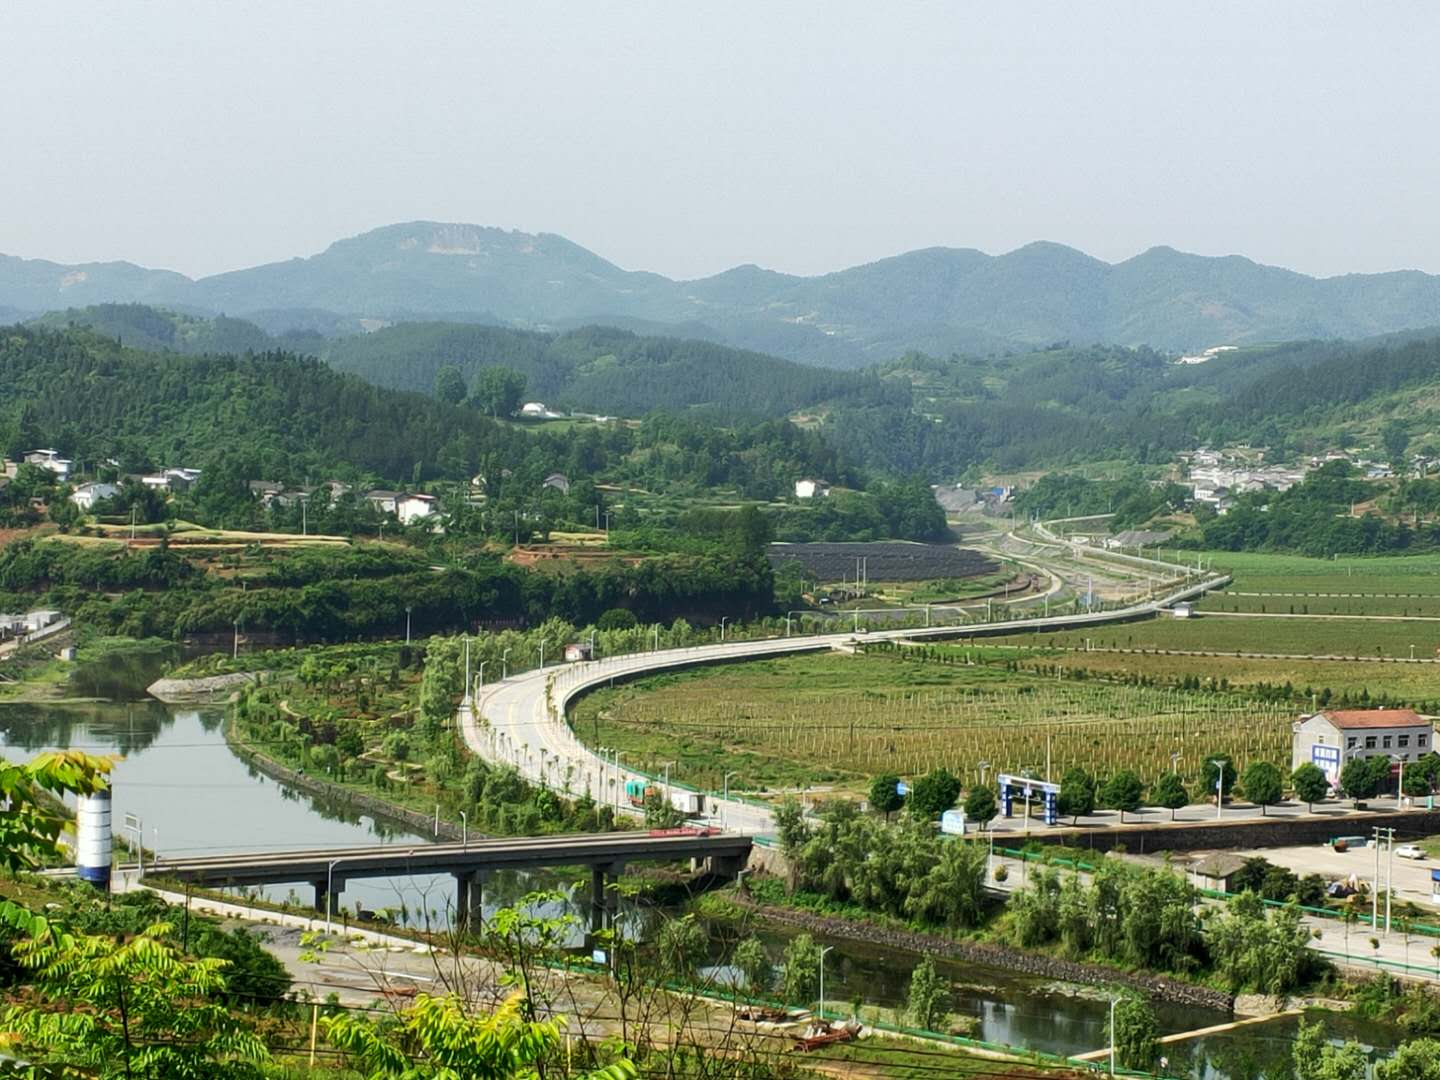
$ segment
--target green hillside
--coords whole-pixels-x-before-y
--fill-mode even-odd
[[[336,369],[357,374],[378,385],[430,393],[440,367],[457,366],[468,388],[482,368],[499,365],[525,375],[525,396],[553,407],[638,417],[654,409],[681,410],[702,406],[724,415],[781,416],[823,403],[854,401],[908,403],[909,394],[889,392],[874,375],[829,371],[701,341],[646,337],[607,327],[585,327],[560,335],[450,323],[405,323],[366,335],[343,338],[325,344],[321,355]]]

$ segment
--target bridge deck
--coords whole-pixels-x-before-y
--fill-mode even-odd
[[[337,882],[350,878],[534,868],[568,865],[608,866],[633,862],[701,858],[744,859],[753,846],[750,837],[730,834],[706,835],[652,835],[643,831],[476,840],[466,843],[423,843],[278,852],[243,853],[175,859],[161,858],[151,872],[182,880],[218,884],[251,885],[318,880],[330,876]]]

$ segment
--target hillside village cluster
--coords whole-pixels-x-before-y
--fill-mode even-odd
[[[201,468],[172,467],[145,474],[118,473],[119,463],[108,459],[100,464],[116,473],[113,480],[89,480],[76,484],[69,495],[70,501],[87,513],[121,493],[121,485],[128,482],[167,494],[178,494],[187,491],[201,476]],[[431,494],[371,488],[361,494],[380,514],[393,516],[403,525],[411,525],[436,515],[439,510],[439,499]],[[294,507],[323,492],[331,502],[353,492],[351,485],[335,480],[311,486],[288,486],[279,482],[252,480],[248,484],[251,494],[265,507]],[[14,479],[23,464],[51,472],[58,483],[71,483],[81,472],[74,461],[51,449],[37,449],[24,454],[20,462],[0,458],[0,489]],[[554,473],[545,477],[541,486],[568,494],[571,482],[564,474]],[[477,476],[472,483],[473,489],[483,488],[483,477]],[[484,499],[483,494],[473,494],[473,498]]]

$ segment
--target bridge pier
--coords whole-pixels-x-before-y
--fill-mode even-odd
[[[707,868],[709,873],[716,877],[728,880],[733,880],[737,877],[748,861],[748,856],[732,856],[710,855],[707,860]]]
[[[457,871],[453,873],[456,883],[455,923],[458,928],[465,930],[478,926],[483,920],[483,888],[486,872],[479,870],[474,871]]]
[[[590,930],[592,935],[602,930],[613,928],[618,910],[618,892],[613,886],[623,872],[625,866],[621,863],[593,864],[591,870],[591,909]]]

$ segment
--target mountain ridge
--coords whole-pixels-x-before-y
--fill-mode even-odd
[[[996,256],[973,248],[927,247],[814,276],[791,275],[748,264],[689,281],[622,267],[562,236],[459,223],[415,221],[388,225],[336,241],[314,254],[198,278],[121,261],[72,264],[0,255],[0,309],[31,314],[101,303],[147,303],[241,317],[263,312],[271,332],[314,326],[316,313],[328,313],[340,325],[461,317],[541,331],[592,324],[658,327],[822,366],[852,368],[914,349],[936,352],[1001,352],[1057,342],[1145,345],[1172,351],[1303,338],[1358,338],[1440,324],[1440,277],[1409,269],[1318,278],[1237,255],[1201,256],[1160,244],[1114,264],[1054,241],[1035,241]]]

